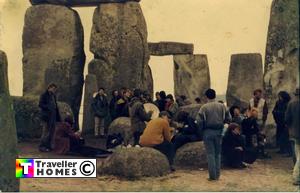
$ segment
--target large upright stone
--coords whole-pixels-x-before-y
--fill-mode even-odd
[[[92,134],[94,131],[94,116],[93,111],[91,106],[93,101],[93,94],[98,91],[97,81],[96,76],[92,74],[88,74],[86,77],[85,82],[84,101],[83,118],[83,122],[82,131],[84,135],[88,134]]]
[[[192,44],[183,43],[175,42],[159,42],[157,43],[148,43],[148,44],[150,55],[161,56],[168,55],[189,54],[193,54],[194,50],[194,45]]]
[[[136,88],[141,88],[146,84],[141,80],[144,80],[144,70],[149,60],[149,55],[147,41],[147,29],[145,20],[139,3],[135,2],[126,2],[128,3],[102,4],[94,11],[92,34],[90,44],[90,49],[94,54],[95,58],[89,65],[89,73],[97,75],[98,86],[106,88],[108,93],[116,89],[120,89],[121,87]]]
[[[53,4],[57,5],[72,6],[97,6],[101,3],[124,3],[128,1],[134,1],[138,2],[141,0],[30,0],[30,1],[32,5],[45,4]]]
[[[145,65],[143,74],[144,72],[143,78],[144,76],[142,89],[146,91],[151,95],[149,96],[153,96],[154,91],[154,87],[153,80],[152,71],[149,65]]]
[[[226,96],[227,100],[227,106],[237,105],[243,108],[247,108],[249,104],[249,101],[253,95],[253,91],[256,89],[263,89],[263,77],[262,58],[260,54],[253,53],[255,54],[236,54],[231,56],[231,60],[228,81],[227,92]]]
[[[12,101],[10,96],[9,91],[7,71],[7,58],[4,52],[0,51],[0,134],[0,191],[6,192],[10,192],[19,191],[19,181],[15,175],[15,159],[18,157],[17,152],[17,138]]]
[[[278,93],[281,91],[286,91],[292,95],[292,94],[299,85],[299,0],[274,0],[272,4],[270,19],[267,42],[265,64],[264,84],[269,98],[268,102],[269,112],[273,110],[276,102]],[[271,113],[270,113],[267,120],[267,124],[269,135],[275,136],[276,126]],[[275,137],[271,138],[271,142],[275,142]]]
[[[57,96],[59,101],[67,102],[71,107],[74,113],[76,123],[78,123],[78,116],[80,107],[83,83],[83,74],[85,59],[83,40],[83,28],[78,13],[71,9],[63,6],[49,5],[37,5],[29,8],[28,9],[25,16],[25,22],[23,34],[23,76],[24,80],[23,87],[23,92],[24,96],[33,95],[39,95],[44,92],[47,86],[51,82],[56,83],[59,87]]]
[[[191,101],[198,97],[202,97],[207,89],[210,88],[210,76],[208,62],[206,55],[174,55],[174,82],[175,96],[186,95]]]

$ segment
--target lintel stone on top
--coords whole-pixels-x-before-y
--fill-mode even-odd
[[[30,0],[31,5],[48,4],[61,5],[73,7],[77,7],[94,6],[98,6],[99,4],[106,3],[125,3],[129,1],[141,2],[139,1],[141,0]]]
[[[156,43],[148,43],[149,51],[150,51],[150,55],[159,56],[170,55],[189,54],[193,54],[194,50],[194,44],[175,42],[158,42]]]

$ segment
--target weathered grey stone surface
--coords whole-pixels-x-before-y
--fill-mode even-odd
[[[183,112],[188,112],[191,117],[195,119],[196,119],[197,116],[202,105],[200,104],[190,104],[192,105],[188,105],[180,107],[177,113],[178,114],[180,112],[185,111]],[[177,116],[176,114],[175,118]]]
[[[18,138],[29,139],[37,138],[41,137],[42,131],[42,122],[40,118],[40,110],[38,106],[39,102],[39,98],[37,97],[13,97],[13,104],[15,111],[15,118],[18,137]],[[58,102],[58,106],[62,120],[66,119],[67,114],[73,116],[72,110],[68,104],[62,102]]]
[[[149,65],[145,65],[144,69],[144,73],[143,78],[144,76],[142,89],[149,92],[150,96],[153,96],[154,90],[153,80],[152,71]]]
[[[10,192],[19,191],[19,181],[15,175],[15,159],[18,157],[17,152],[17,138],[15,122],[14,117],[14,112],[11,98],[9,92],[7,69],[8,67],[6,54],[0,50],[0,134],[0,190],[4,192]]]
[[[125,148],[119,150],[106,159],[98,168],[98,173],[101,175],[111,175],[128,178],[129,179],[138,179],[142,177],[155,177],[162,176],[168,174],[170,169],[169,164],[167,158],[163,154],[156,150],[152,148]]]
[[[78,13],[71,9],[63,6],[49,5],[37,5],[27,9],[25,17],[25,23],[23,33],[23,77],[24,81],[23,86],[23,95],[28,96],[32,95],[34,96],[39,95],[45,91],[47,85],[51,82],[56,83],[59,87],[57,95],[59,101],[67,102],[71,107],[74,113],[76,123],[78,123],[78,116],[80,107],[83,83],[83,73],[85,60],[85,56],[83,48],[83,28]]]
[[[124,3],[130,1],[134,1],[138,2],[141,0],[30,0],[30,1],[32,5],[45,4],[53,4],[57,5],[72,6],[97,6],[102,3]]]
[[[176,167],[180,168],[193,169],[206,168],[207,166],[207,162],[206,151],[203,142],[192,142],[194,143],[190,143],[186,144],[177,150],[174,162]]]
[[[264,84],[266,89],[271,88],[267,93],[269,98],[268,102],[269,112],[273,110],[277,98],[277,94],[281,91],[286,91],[292,95],[296,88],[299,87],[299,1],[295,0],[274,0],[272,4],[268,35],[267,42],[265,64]],[[268,134],[271,143],[275,145],[275,138],[276,126],[271,113],[270,113],[267,120]]]
[[[193,54],[194,50],[194,45],[192,44],[183,43],[175,42],[160,42],[156,43],[148,43],[150,55],[161,56],[168,55],[187,54]]]
[[[120,89],[121,87],[134,88],[143,88],[144,70],[146,64],[147,66],[149,59],[149,55],[147,43],[147,29],[145,20],[139,3],[135,2],[128,2],[121,4],[102,4],[94,11],[92,34],[91,36],[90,47],[91,52],[95,54],[95,59],[89,65],[89,74],[95,74],[97,77],[98,86],[106,88],[108,93],[116,89]]]
[[[174,87],[175,97],[182,95],[186,96],[192,101],[198,97],[203,97],[207,89],[210,88],[210,76],[208,62],[206,55],[174,55]]]
[[[253,97],[253,91],[256,89],[263,89],[263,75],[262,58],[260,54],[236,54],[231,56],[231,60],[228,81],[227,92],[226,96],[227,100],[227,106],[237,105],[243,108],[247,108],[249,104],[249,100]]]
[[[122,136],[124,141],[124,145],[133,144],[133,133],[131,127],[131,123],[130,118],[126,117],[121,117],[116,119],[110,124],[108,132],[109,135],[115,134],[119,134],[119,132]]]
[[[82,132],[84,135],[89,134],[93,134],[94,132],[94,115],[93,110],[91,106],[93,101],[93,97],[94,93],[98,91],[97,81],[96,76],[92,74],[87,74],[85,80],[85,85],[84,98],[83,121]]]

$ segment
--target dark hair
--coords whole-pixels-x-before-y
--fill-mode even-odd
[[[232,131],[237,128],[240,127],[238,124],[234,123],[230,123],[228,127],[228,131]]]
[[[162,99],[165,99],[166,98],[166,94],[165,91],[160,91],[159,94]]]
[[[182,95],[179,97],[183,100],[186,100],[188,98],[184,95]]]
[[[73,117],[71,115],[67,115],[64,120],[66,122],[70,124],[71,125],[73,125],[74,121],[73,122]]]
[[[47,89],[54,88],[58,88],[58,86],[54,83],[50,83],[47,88]]]
[[[257,93],[262,93],[262,89],[257,89],[253,91],[253,95],[255,95]]]
[[[166,117],[171,118],[170,114],[166,111],[163,111],[159,113],[159,117],[168,116]]]
[[[134,89],[133,93],[134,97],[141,97],[142,93],[143,92],[139,89]]]
[[[155,96],[160,95],[160,92],[156,92],[155,95]]]
[[[279,97],[280,95],[285,102],[289,102],[291,99],[290,95],[285,91],[280,91],[278,94]]]
[[[179,122],[183,122],[186,121],[187,117],[188,119],[189,113],[184,111],[180,111],[177,116],[176,120]]]
[[[172,94],[169,94],[165,97],[172,100],[173,102],[174,100],[174,98]]]
[[[197,103],[201,103],[201,101],[200,97],[196,97],[198,98],[195,98],[195,100]]]
[[[215,99],[216,98],[216,94],[215,90],[211,89],[207,89],[209,90],[206,90],[205,94],[208,99]]]
[[[229,111],[232,117],[234,116],[234,111],[235,109],[239,109],[240,111],[240,107],[238,106],[234,105],[230,107]]]
[[[98,91],[103,90],[104,91],[106,90],[102,87],[101,86],[98,90]]]

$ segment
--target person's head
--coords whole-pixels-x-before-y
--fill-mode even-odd
[[[184,111],[180,111],[177,116],[177,121],[180,122],[185,122],[187,119],[189,115],[189,113]]]
[[[164,91],[160,91],[160,93],[159,94],[161,99],[166,99],[166,92]]]
[[[262,97],[262,90],[260,89],[256,89],[256,91],[255,89],[253,93],[254,97],[254,98],[259,99],[263,98]]]
[[[118,90],[114,90],[113,92],[112,90],[112,96],[114,97],[118,97],[119,95],[119,91]]]
[[[241,134],[241,130],[239,125],[235,123],[231,123],[228,127],[228,131],[237,135],[240,135]]]
[[[230,113],[232,117],[236,117],[240,116],[241,113],[240,108],[241,107],[236,106],[232,106],[229,111],[230,111]]]
[[[161,93],[157,92],[155,94],[156,99],[159,100],[161,99],[160,94]]]
[[[71,115],[67,115],[64,120],[64,122],[65,122],[71,125],[71,127],[74,123],[73,117]]]
[[[99,88],[98,92],[100,95],[104,95],[105,93],[105,89],[101,87],[102,88]]]
[[[289,102],[291,99],[290,95],[285,91],[280,91],[278,94],[278,98],[280,101]]]
[[[53,83],[49,84],[47,88],[48,92],[55,93],[57,90],[57,85]]]
[[[140,98],[142,95],[142,91],[139,89],[134,89],[133,93],[134,97]]]
[[[128,89],[127,89],[123,91],[123,96],[127,98],[130,98],[131,96],[131,91]]]
[[[180,98],[183,102],[184,101],[188,98],[184,95],[181,95]]]
[[[249,116],[253,118],[257,118],[258,116],[258,109],[254,108],[252,108],[251,110],[250,108]]]
[[[198,97],[196,99],[195,97],[195,101],[197,104],[201,104],[201,99],[202,98]]]
[[[172,94],[168,94],[166,97],[167,102],[174,102],[174,98]]]
[[[162,111],[161,113],[160,111],[159,117],[163,119],[168,121],[169,123],[171,121],[171,117],[169,113],[166,111]]]
[[[211,89],[207,89],[209,90],[206,90],[205,95],[209,100],[212,100],[216,98],[216,94],[215,90]]]

